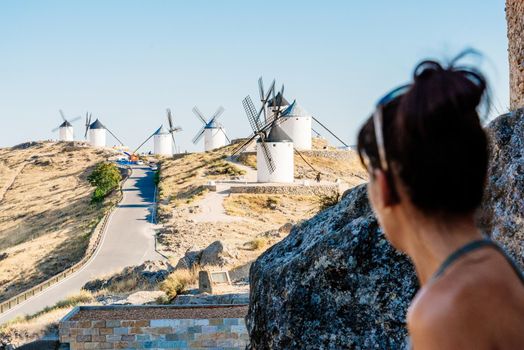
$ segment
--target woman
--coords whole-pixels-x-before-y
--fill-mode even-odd
[[[361,129],[358,138],[358,150],[362,161],[370,173],[369,198],[386,236],[395,248],[407,254],[414,264],[421,288],[411,305],[407,316],[408,328],[412,349],[524,349],[524,280],[519,270],[497,245],[482,235],[474,221],[474,214],[481,202],[485,185],[488,159],[487,138],[476,111],[485,99],[486,81],[480,73],[467,68],[444,67],[436,61],[424,61],[415,68],[413,83],[396,89],[380,100],[374,113]]]

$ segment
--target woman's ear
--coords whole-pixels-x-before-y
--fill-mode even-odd
[[[385,173],[381,170],[375,168],[373,175],[377,193],[376,192],[378,202],[377,204],[382,208],[387,208],[392,206],[394,202],[391,189],[388,183],[387,177]]]

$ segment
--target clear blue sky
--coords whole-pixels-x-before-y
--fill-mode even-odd
[[[287,98],[294,99],[352,145],[360,125],[371,111],[375,101],[386,91],[409,80],[415,63],[425,57],[449,58],[466,47],[475,47],[487,57],[482,66],[487,73],[494,93],[494,114],[508,108],[508,72],[506,27],[503,0],[375,1],[59,1],[18,1],[2,0],[0,8],[0,146],[10,146],[24,141],[57,138],[51,131],[61,121],[57,110],[62,108],[69,117],[90,111],[132,148],[137,145],[165,121],[165,108],[172,107],[176,122],[185,130],[178,136],[182,149],[192,150],[204,148],[202,144],[195,148],[190,141],[201,125],[190,111],[195,104],[206,114],[212,114],[220,104],[227,109],[221,119],[231,137],[244,136],[251,132],[240,101],[249,93],[256,101],[258,77],[285,83]],[[83,137],[82,122],[76,122],[75,137]]]

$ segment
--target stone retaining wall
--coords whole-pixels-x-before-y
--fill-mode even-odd
[[[337,184],[329,185],[284,185],[286,184],[278,185],[251,185],[247,184],[245,185],[237,185],[231,186],[230,191],[232,193],[262,194],[276,194],[299,195],[310,195],[319,196],[332,195],[336,193],[342,193],[344,189],[341,190]]]
[[[74,321],[70,320],[71,316],[79,310],[76,308],[60,322],[59,329],[60,343],[69,343],[71,350],[98,349],[227,349],[244,349],[249,341],[244,318],[181,319],[122,320],[82,320]]]

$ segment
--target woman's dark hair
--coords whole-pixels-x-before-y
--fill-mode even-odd
[[[481,203],[485,184],[488,161],[487,138],[480,121],[478,109],[486,94],[487,84],[483,75],[471,68],[455,67],[452,62],[447,68],[435,61],[427,60],[417,65],[414,71],[414,80],[407,92],[388,103],[382,108],[384,144],[387,162],[394,173],[394,177],[400,180],[413,204],[426,213],[459,215],[473,212]],[[370,117],[360,130],[358,137],[358,151],[362,159],[364,151],[373,169],[380,169],[380,164],[374,127],[373,117]]]

